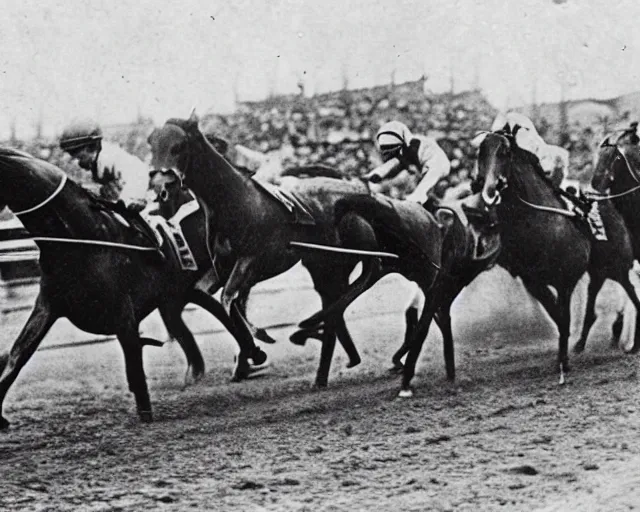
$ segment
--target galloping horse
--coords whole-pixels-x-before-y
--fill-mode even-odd
[[[403,345],[393,356],[393,371],[403,371],[403,378],[399,397],[412,397],[411,381],[415,373],[415,367],[433,317],[442,332],[444,355],[447,376],[450,381],[455,379],[454,345],[451,324],[450,307],[462,289],[472,282],[478,274],[491,267],[499,254],[500,245],[494,224],[487,214],[477,207],[479,195],[442,205],[433,215],[417,203],[393,200],[382,196],[359,196],[342,199],[336,204],[336,223],[347,214],[355,216],[372,227],[381,250],[395,252],[400,256],[398,260],[385,260],[383,265],[370,281],[370,285],[387,274],[398,273],[417,283],[425,296],[425,303],[420,318],[414,323],[407,317],[407,331]],[[304,328],[318,328],[327,317],[342,311],[366,289],[353,287],[339,300],[328,308],[317,313],[300,324]],[[482,226],[479,233],[474,226]],[[407,355],[404,365],[400,360]],[[479,247],[481,237],[484,248]]]
[[[623,133],[612,141],[612,135],[607,136],[600,145],[596,165],[591,183],[594,190],[603,195],[603,198],[594,197],[595,200],[609,199],[621,215],[631,235],[634,258],[640,262],[640,220],[638,213],[640,206],[640,149],[636,146],[627,145],[623,148],[618,147],[619,140],[627,134]],[[640,348],[640,344],[636,338],[630,352],[637,352]],[[575,350],[580,351],[584,349],[584,342],[576,345]],[[617,337],[613,336],[612,343],[617,343]]]
[[[501,227],[502,250],[497,263],[505,268],[515,277],[519,276],[530,293],[542,304],[558,327],[559,333],[559,351],[560,383],[564,383],[565,374],[568,370],[568,340],[570,332],[570,302],[572,293],[579,279],[587,270],[590,275],[588,310],[595,305],[595,296],[605,280],[609,278],[620,283],[638,309],[640,304],[628,276],[634,262],[630,237],[622,218],[610,202],[600,202],[600,212],[607,236],[607,241],[595,239],[585,222],[580,223],[574,218],[575,212],[569,211],[545,177],[536,156],[516,146],[513,135],[505,132],[486,133],[479,147],[478,166],[478,178],[482,184],[482,196],[486,204],[496,208]],[[582,336],[585,338],[596,317],[587,311]],[[557,299],[550,290],[549,285],[556,289]]]
[[[640,215],[638,215],[640,204],[640,149],[636,147],[627,147],[623,149],[618,146],[618,141],[611,141],[611,136],[607,136],[600,145],[596,164],[591,183],[592,187],[598,192],[604,194],[609,190],[609,197],[616,209],[622,216],[631,234],[635,258],[640,261]]]
[[[309,272],[325,306],[338,299],[348,286],[349,276],[360,259],[351,255],[330,255],[301,250],[291,246],[290,241],[367,249],[375,246],[374,236],[368,227],[348,217],[343,219],[340,239],[334,223],[334,205],[338,199],[350,194],[366,192],[366,186],[329,178],[313,178],[296,181],[291,193],[307,210],[313,222],[298,223],[290,212],[275,200],[254,180],[238,171],[214,149],[198,128],[198,119],[193,113],[189,120],[170,119],[154,136],[152,142],[152,167],[156,169],[175,169],[184,175],[185,184],[196,194],[210,215],[213,252],[217,261],[221,248],[229,248],[235,260],[223,290],[221,302],[227,311],[231,309],[237,296],[244,293],[257,283],[284,272],[300,260]],[[337,334],[349,357],[349,367],[360,363],[360,357],[341,316],[330,319],[322,333],[306,332],[305,337],[319,336],[323,341],[320,362],[315,381],[317,387],[326,387]],[[366,262],[357,282],[367,282],[378,259],[372,258]]]
[[[224,316],[212,306],[211,297],[193,287],[203,272],[184,271],[166,242],[162,247],[164,258],[157,257],[158,249],[121,222],[109,207],[67,178],[66,174],[55,166],[24,153],[0,147],[0,206],[7,205],[21,220],[39,245],[41,275],[40,290],[33,310],[23,329],[11,348],[0,355],[0,428],[5,428],[10,424],[1,414],[2,403],[9,389],[46,334],[58,318],[66,317],[80,329],[96,334],[116,334],[123,350],[129,387],[135,398],[139,417],[144,422],[152,421],[152,409],[143,366],[142,348],[146,344],[160,344],[153,340],[141,338],[138,331],[139,322],[158,307],[170,333],[177,337],[195,377],[199,376],[204,368],[201,354],[191,334],[181,318],[181,313],[188,300],[202,305],[225,323]],[[242,350],[259,358],[252,337],[237,337]]]

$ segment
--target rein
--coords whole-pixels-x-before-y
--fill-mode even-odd
[[[53,237],[32,237],[31,239],[37,242],[45,242],[66,243],[82,245],[90,245],[119,248],[144,252],[153,251],[157,251],[157,248],[134,245],[122,243],[105,241],[84,239],[76,239]]]
[[[518,199],[524,204],[534,209],[541,211],[563,215],[569,217],[575,217],[578,215],[572,211],[559,208],[545,206],[541,205],[537,205],[529,202],[523,199],[522,197],[518,196]]]
[[[156,251],[156,248],[140,246],[122,243],[84,239],[75,239],[55,237],[32,237],[31,239],[37,242],[43,242],[66,243],[82,245],[92,245],[118,248],[143,252]],[[62,191],[68,180],[68,175],[62,172],[62,177],[60,182],[57,187],[51,195],[41,202],[30,208],[18,211],[13,211],[14,215],[19,216],[35,212],[48,204]]]
[[[43,207],[51,201],[61,192],[68,180],[68,176],[63,172],[62,178],[55,191],[47,198],[40,203],[30,208],[24,210],[18,211],[13,211],[14,215],[18,216],[26,214],[31,213],[38,210]]]

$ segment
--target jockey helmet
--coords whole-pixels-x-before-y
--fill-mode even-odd
[[[409,145],[412,135],[408,127],[403,123],[396,121],[391,121],[382,125],[379,129],[376,135],[376,143],[381,154],[384,160],[398,155],[402,148]]]
[[[103,137],[102,130],[98,124],[89,120],[83,120],[81,121],[75,121],[65,128],[60,139],[60,147],[65,151],[73,151],[92,144],[101,141]]]

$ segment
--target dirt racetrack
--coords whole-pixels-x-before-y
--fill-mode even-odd
[[[311,387],[319,355],[318,342],[300,349],[286,341],[293,327],[271,329],[279,344],[265,347],[273,364],[266,376],[235,385],[228,382],[235,346],[228,334],[207,332],[219,325],[201,312],[188,312],[187,321],[196,332],[208,366],[204,382],[183,390],[184,359],[176,343],[145,349],[145,365],[155,411],[155,423],[140,425],[126,385],[121,351],[115,341],[71,347],[59,346],[82,336],[61,320],[17,380],[6,400],[5,415],[13,424],[10,430],[0,433],[0,510],[164,510],[299,511],[416,510],[613,511],[640,508],[640,417],[637,358],[608,347],[612,292],[602,294],[597,307],[602,314],[583,356],[572,355],[572,369],[567,386],[557,386],[555,329],[517,283],[498,268],[481,276],[454,304],[453,319],[458,375],[455,386],[445,381],[439,333],[434,327],[419,362],[414,399],[397,400],[398,378],[387,374],[391,355],[401,341],[407,284],[399,278],[386,278],[348,311],[348,322],[364,361],[358,368],[346,370],[344,354],[337,349],[328,390],[315,392]],[[295,272],[279,279],[282,286],[253,295],[249,316],[260,325],[299,320],[316,309],[320,301],[304,284],[307,277]],[[23,312],[3,318],[2,343],[11,343],[27,313]],[[144,328],[163,337],[163,331],[151,319]]]

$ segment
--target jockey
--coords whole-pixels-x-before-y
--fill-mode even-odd
[[[557,146],[547,144],[538,133],[532,121],[525,115],[515,112],[509,112],[506,114],[498,114],[491,127],[491,131],[498,131],[506,128],[511,133],[515,134],[516,143],[519,147],[532,153],[537,156],[546,175],[550,178],[561,174],[562,178],[559,180],[558,185],[567,175],[569,163],[569,152],[564,148]]]
[[[114,202],[121,200],[130,210],[140,211],[147,205],[147,194],[149,186],[149,170],[147,165],[115,144],[104,142],[101,127],[92,121],[79,121],[72,124],[64,130],[60,140],[60,147],[78,161],[78,165],[85,170],[91,171],[94,182],[100,184],[100,196],[104,199]]]
[[[429,198],[429,193],[438,182],[450,173],[450,163],[448,157],[434,138],[421,135],[413,135],[405,124],[397,121],[392,121],[384,124],[378,131],[376,137],[376,143],[384,163],[369,173],[365,177],[375,183],[387,179],[393,178],[412,164],[419,169],[422,179],[413,192],[406,197],[407,200],[414,201],[425,204]]]

